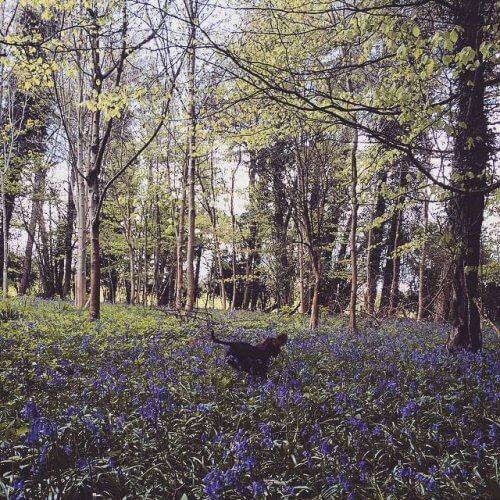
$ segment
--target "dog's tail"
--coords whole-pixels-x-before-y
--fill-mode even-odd
[[[211,329],[211,338],[213,342],[224,345],[231,345],[231,343],[230,342],[226,342],[216,338],[215,335],[215,333],[213,327]]]

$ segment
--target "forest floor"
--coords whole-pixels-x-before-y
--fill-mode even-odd
[[[202,322],[183,322],[157,311],[136,307],[104,306],[102,322],[91,323],[68,303],[32,300],[12,302],[1,309],[0,343],[0,497],[20,498],[265,498],[499,498],[499,421],[500,339],[486,330],[483,354],[448,355],[443,347],[447,332],[444,326],[407,320],[392,321],[376,330],[366,328],[354,339],[337,320],[328,321],[319,331],[311,333],[297,317],[284,319],[262,314],[218,315],[216,332],[221,338],[257,339],[284,332],[290,336],[284,352],[272,365],[266,382],[252,384],[225,364],[223,347],[210,342],[208,329]]]

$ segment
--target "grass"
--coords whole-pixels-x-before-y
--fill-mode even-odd
[[[352,338],[337,320],[328,321],[319,332],[307,332],[302,320],[259,314],[218,316],[217,336],[256,339],[286,331],[291,336],[284,355],[275,362],[265,383],[252,385],[225,365],[223,349],[210,343],[204,324],[183,323],[150,309],[104,306],[102,322],[92,324],[68,303],[35,300],[8,306],[13,310],[0,325],[0,496],[11,498],[92,498],[93,493],[104,498],[474,498],[498,498],[498,383],[500,378],[499,339],[486,331],[484,353],[449,356],[442,347],[447,332],[442,326],[397,320],[376,331],[365,329],[360,337]]]

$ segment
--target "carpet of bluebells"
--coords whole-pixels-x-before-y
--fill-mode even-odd
[[[272,364],[267,381],[253,384],[224,364],[224,349],[208,340],[209,333],[203,323],[182,323],[157,311],[116,306],[104,307],[102,322],[90,323],[68,303],[32,301],[14,304],[20,314],[9,315],[0,324],[0,496],[12,499],[63,498],[224,498],[359,498],[499,498],[499,420],[500,340],[491,332],[485,332],[483,354],[448,355],[442,347],[448,331],[444,327],[401,320],[374,330],[367,327],[355,339],[337,322],[326,323],[318,332],[310,333],[298,319],[279,320],[271,315],[219,316],[216,329],[219,337],[255,340],[283,332],[290,334],[285,353]]]

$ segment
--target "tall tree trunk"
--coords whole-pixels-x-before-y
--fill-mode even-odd
[[[232,230],[232,256],[231,260],[232,264],[232,289],[231,310],[234,310],[236,307],[237,291],[237,274],[236,251],[236,219],[234,211],[234,194],[235,182],[236,168],[233,172],[231,180],[230,205],[231,226]]]
[[[380,266],[382,250],[383,225],[380,220],[385,212],[386,204],[386,200],[382,193],[382,186],[386,183],[387,174],[384,169],[379,175],[379,182],[377,185],[377,198],[371,222],[372,226],[369,231],[367,255],[367,279],[365,301],[365,306],[368,313],[373,314],[375,309],[375,305],[377,290],[377,283],[380,272]]]
[[[440,274],[438,284],[438,290],[436,295],[433,299],[434,303],[433,314],[433,321],[442,323],[448,322],[450,318],[451,295],[452,283],[451,270],[452,262],[449,261],[448,255],[443,252],[443,257],[441,261]],[[428,304],[428,307],[433,304]]]
[[[394,314],[396,311],[399,287],[400,262],[401,258],[397,251],[403,242],[401,235],[401,229],[404,212],[403,205],[405,198],[405,189],[408,183],[406,168],[401,163],[399,173],[398,188],[400,192],[399,196],[395,199],[395,205],[390,221],[390,225],[386,242],[386,260],[383,275],[383,280],[380,304],[379,310],[383,315]]]
[[[88,184],[90,203],[90,238],[91,242],[90,255],[90,290],[89,317],[91,321],[100,319],[100,274],[101,269],[100,256],[100,217],[98,209],[100,192],[99,191],[99,180],[98,176],[91,173],[88,180]]]
[[[220,248],[220,244],[218,236],[216,233],[217,229],[216,224],[214,228],[215,237],[214,248],[215,254],[215,258],[217,262],[218,269],[218,273],[220,277],[221,297],[222,309],[225,310],[227,309],[227,296],[224,275],[224,271],[222,258]],[[214,216],[215,219],[215,213]]]
[[[249,183],[248,187],[250,208],[249,206],[250,217],[249,230],[250,234],[248,240],[248,253],[245,268],[245,280],[242,309],[246,310],[249,309],[254,285],[254,280],[253,276],[254,272],[254,263],[256,259],[256,249],[257,227],[255,219],[255,192],[256,170],[256,157],[254,151],[250,151],[249,178]]]
[[[8,263],[9,255],[8,236],[9,230],[7,205],[6,192],[6,184],[5,179],[6,175],[6,171],[5,167],[1,177],[2,210],[2,229],[3,249],[2,276],[2,293],[3,299],[6,299],[8,294]]]
[[[480,317],[476,301],[479,295],[478,282],[478,271],[480,263],[480,243],[485,201],[483,193],[471,192],[485,186],[485,176],[489,153],[489,141],[485,108],[485,65],[481,64],[476,68],[462,70],[457,78],[457,93],[458,97],[457,122],[466,125],[457,127],[452,166],[452,178],[456,179],[455,185],[469,192],[465,194],[455,194],[449,205],[448,211],[455,243],[457,248],[452,286],[452,296],[451,311],[452,328],[447,344],[449,351],[463,348],[473,351],[481,350],[482,344]],[[456,24],[461,27],[455,49],[458,53],[465,47],[470,47],[478,54],[484,36],[484,31],[486,6],[491,5],[491,1],[461,0],[456,11]]]
[[[357,331],[356,313],[358,280],[357,269],[357,246],[356,242],[357,228],[357,214],[358,210],[357,187],[358,176],[357,169],[358,132],[357,128],[353,128],[353,140],[351,152],[351,210],[352,214],[351,223],[350,241],[351,253],[351,285],[349,311],[349,330],[356,335]]]
[[[43,294],[45,298],[51,298],[55,295],[54,272],[51,255],[51,245],[49,240],[49,236],[47,232],[43,211],[43,207],[39,213],[40,217],[38,221],[40,232],[40,262],[41,266],[40,271],[40,275],[42,280]]]
[[[136,302],[136,276],[135,271],[136,267],[135,256],[135,250],[130,242],[128,246],[129,260],[129,269],[130,291],[130,299],[129,304],[134,305]]]
[[[18,291],[19,295],[25,295],[28,288],[31,276],[33,248],[35,240],[36,225],[43,215],[41,213],[42,209],[43,185],[45,183],[46,169],[41,168],[36,171],[34,178],[32,202],[30,220],[27,233],[28,233],[24,259],[23,262],[23,271]]]
[[[419,280],[418,303],[418,307],[417,320],[422,321],[424,317],[425,311],[425,277],[426,255],[427,246],[426,242],[428,226],[428,219],[429,201],[425,193],[424,210],[424,240],[422,245],[419,266]]]
[[[65,255],[63,291],[62,298],[67,298],[70,293],[72,269],[72,259],[73,249],[72,242],[75,219],[75,206],[72,189],[70,185],[68,185],[68,197],[66,217],[65,238],[64,246],[65,248]]]
[[[89,319],[92,321],[100,319],[100,272],[101,268],[100,255],[100,215],[99,211],[100,193],[100,178],[103,156],[101,149],[103,147],[101,135],[101,109],[92,112],[92,126],[89,169],[86,178],[89,200],[90,230],[90,286],[89,309]],[[102,91],[102,83],[103,77],[100,64],[99,29],[97,18],[93,15],[93,29],[91,33],[91,50],[93,65],[93,72],[92,91],[94,96],[100,96]]]
[[[86,184],[84,179],[78,174],[76,174],[76,182],[77,202],[76,206],[77,216],[77,257],[75,283],[75,305],[82,310],[86,302],[87,286],[86,280],[87,272],[86,268],[87,264],[87,203]]]
[[[194,22],[196,18],[196,13],[195,2],[191,1],[189,4],[190,13],[189,14],[193,22],[191,26],[190,45],[188,56],[188,81],[189,105],[190,136],[189,145],[188,195],[188,228],[186,282],[186,303],[185,307],[186,311],[191,311],[194,307],[196,296],[196,281],[194,264],[196,247],[195,232],[195,220],[196,216],[195,195],[196,163],[196,111],[195,107],[196,101],[195,73],[196,65],[196,28]]]
[[[398,252],[392,259],[392,277],[389,295],[389,315],[396,315],[399,301],[399,287],[401,263],[401,257]],[[397,219],[397,223],[394,246],[394,252],[397,252],[402,244],[402,236],[401,232],[402,218],[402,211]]]
[[[304,257],[303,244],[299,243],[298,249],[299,255],[299,307],[298,312],[303,315],[307,313],[308,309],[307,300],[307,296],[305,288],[304,267]]]
[[[319,325],[319,295],[321,280],[320,261],[318,253],[315,249],[310,249],[311,265],[311,269],[314,280],[313,290],[313,294],[311,304],[310,320],[309,325],[310,329],[313,330],[317,329]]]
[[[181,202],[179,212],[179,219],[176,238],[176,284],[175,303],[178,310],[182,309],[183,304],[184,286],[184,258],[185,236],[185,227],[186,205],[187,198],[186,193],[187,188],[188,166],[189,160],[187,156],[184,164],[181,191]]]
[[[66,289],[65,288],[65,279],[71,279],[71,255],[72,251],[71,244],[74,223],[73,216],[74,207],[71,192],[69,188],[65,217],[60,217],[57,225],[56,246],[56,253],[54,261],[55,289],[56,294],[61,298],[65,298],[67,294],[66,290],[69,290],[69,281]],[[68,260],[69,262],[69,272],[68,269]]]

